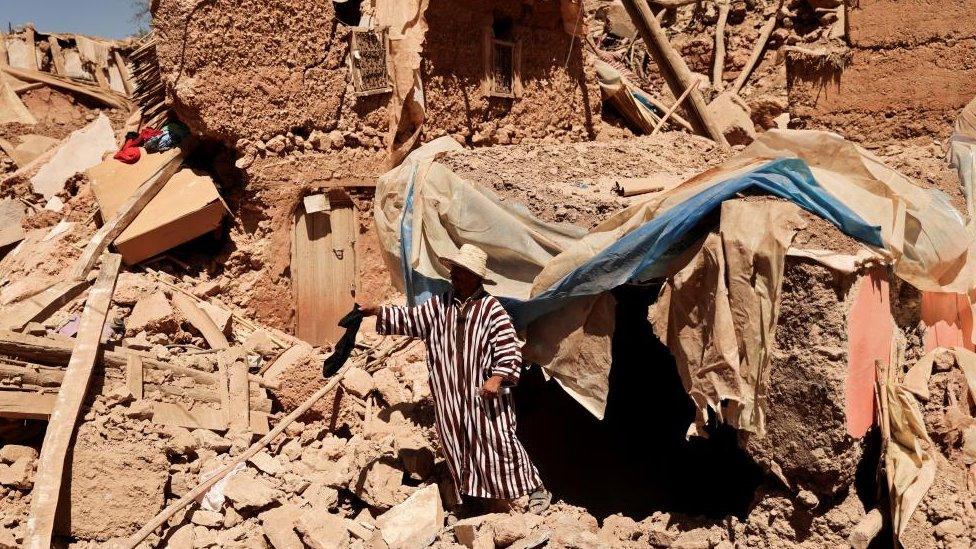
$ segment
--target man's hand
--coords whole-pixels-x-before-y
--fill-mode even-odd
[[[486,398],[493,398],[497,396],[501,387],[502,381],[505,379],[500,375],[492,375],[483,385],[481,391],[482,396]]]
[[[373,316],[377,316],[380,311],[380,306],[370,303],[360,306],[361,313],[366,317]]]

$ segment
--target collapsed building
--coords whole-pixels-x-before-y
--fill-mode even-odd
[[[21,30],[0,40],[4,119],[0,347],[0,546],[143,544],[164,547],[793,547],[850,546],[969,547],[976,529],[976,437],[969,223],[966,195],[933,139],[948,136],[962,96],[947,98],[907,135],[890,122],[852,127],[869,95],[874,72],[886,70],[860,38],[891,2],[651,3],[656,23],[634,15],[641,2],[510,1],[460,2],[160,2],[153,5],[153,33],[139,41],[105,45],[109,61],[92,63],[86,39]],[[436,258],[466,242],[486,248],[501,298],[523,328],[530,367],[517,394],[520,435],[558,501],[543,517],[512,511],[467,518],[445,515],[442,484],[450,481],[438,450],[422,344],[362,331],[349,366],[323,381],[320,363],[344,331],[335,324],[357,301],[420,301],[445,284]],[[81,71],[58,68],[55,42],[66,60],[77,50]],[[785,127],[840,130],[872,152],[827,132],[777,131]]]

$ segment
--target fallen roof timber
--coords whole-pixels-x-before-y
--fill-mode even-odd
[[[32,549],[45,549],[50,548],[55,517],[58,505],[66,458],[83,402],[88,391],[100,344],[101,337],[121,264],[121,256],[117,254],[105,254],[102,258],[100,272],[86,302],[82,315],[77,339],[45,433],[33,489],[30,513],[27,524],[26,545]]]
[[[57,341],[53,339],[33,336],[4,330],[0,330],[0,354],[48,365],[63,365],[68,363],[74,347],[73,343]],[[169,371],[193,378],[197,383],[212,385],[216,383],[214,375],[210,373],[143,356],[142,360],[145,366],[149,368]],[[129,355],[134,351],[124,349],[106,348],[100,355],[104,366],[122,370],[126,369]],[[264,388],[277,388],[276,384],[254,374],[248,374],[248,380]]]

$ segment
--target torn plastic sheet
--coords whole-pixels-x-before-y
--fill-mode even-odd
[[[665,276],[671,259],[711,227],[702,227],[700,223],[724,201],[755,188],[790,201],[831,223],[844,233],[868,245],[883,247],[880,228],[869,224],[822,188],[801,159],[781,159],[770,162],[720,183],[710,186],[669,209],[618,240],[569,273],[554,285],[525,301],[510,300],[506,304],[520,328],[541,316],[559,308],[569,299],[602,293],[629,282],[641,282]]]

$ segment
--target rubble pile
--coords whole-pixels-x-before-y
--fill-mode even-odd
[[[871,93],[887,51],[909,60],[972,45],[969,27],[943,45],[945,16],[924,17],[903,41],[891,1],[650,1],[647,17],[635,15],[635,0],[363,2],[189,2],[153,1],[154,31],[141,39],[111,41],[21,27],[0,35],[0,547],[347,548],[590,548],[885,547],[960,549],[976,545],[976,367],[972,293],[947,288],[973,269],[935,253],[948,248],[972,256],[967,196],[941,142],[957,109],[958,77],[945,75],[947,91],[908,124],[901,85],[887,102]],[[528,511],[528,496],[512,502],[457,501],[439,439],[423,341],[379,335],[366,319],[345,365],[327,376],[323,364],[345,332],[338,322],[356,303],[403,303],[437,272],[423,252],[492,234],[479,208],[528,228],[519,242],[487,242],[490,269],[510,267],[526,295],[508,296],[517,308],[569,278],[586,257],[602,254],[666,215],[676,215],[654,248],[673,263],[647,280],[623,277],[593,305],[594,293],[546,315],[557,332],[589,308],[582,328],[561,336],[549,364],[528,364],[514,393],[522,440],[555,500],[539,515]],[[901,221],[895,231],[872,226],[824,189],[848,177],[870,182],[904,173],[879,211]],[[867,163],[830,171],[849,143],[796,153],[764,137],[804,135],[787,128],[846,130]],[[770,253],[762,214],[793,208],[783,254]],[[712,211],[694,210],[721,191],[723,169],[734,179],[759,172],[769,185],[730,192]],[[910,274],[939,284],[910,284],[898,260],[939,268]],[[725,207],[757,214],[724,227]],[[878,234],[878,246],[854,235],[857,221]],[[526,353],[551,334],[525,329]],[[590,283],[621,267],[611,261],[588,273]],[[774,183],[801,189],[806,209]],[[745,371],[754,348],[764,352],[756,370]],[[735,304],[734,285],[756,303]],[[869,201],[874,190],[859,186],[854,199]]]

